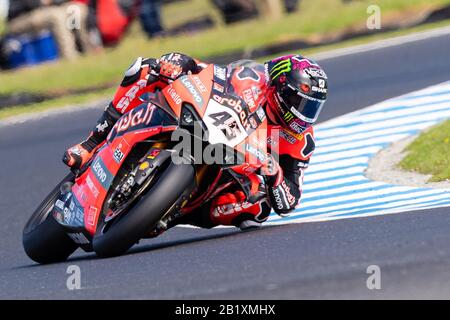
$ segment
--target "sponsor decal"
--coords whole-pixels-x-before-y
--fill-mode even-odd
[[[245,147],[246,152],[248,152],[256,157],[260,162],[264,162],[266,159],[266,157],[264,153],[253,146],[249,144],[246,144]]]
[[[220,92],[220,93],[224,93],[224,91],[225,91],[223,86],[215,82],[213,84],[213,89]]]
[[[56,208],[62,211],[64,210],[64,204],[65,206],[64,202],[58,199],[55,203],[55,208]]]
[[[292,129],[295,133],[299,133],[299,134],[306,130],[306,127],[301,125],[299,122],[295,121],[291,121],[289,124],[290,129]]]
[[[318,80],[319,84],[320,89],[321,88],[325,88],[325,80],[324,79],[320,79]]]
[[[172,99],[177,105],[181,105],[182,101],[182,99],[181,98],[173,87],[171,84],[167,91]]]
[[[196,86],[191,82],[187,76],[184,76],[180,78],[180,80],[181,82],[191,94],[195,102],[199,104],[202,108],[203,104],[203,99],[201,95],[196,88]]]
[[[327,89],[325,88],[321,88],[314,86],[312,86],[311,90],[314,92],[323,93],[327,93]]]
[[[154,105],[146,105],[146,106],[139,108],[134,109],[119,119],[119,120],[115,125],[116,131],[117,129],[117,134],[126,131],[131,128],[144,124],[148,124],[152,118],[155,107]]]
[[[319,87],[315,86],[312,86],[311,90],[314,92],[325,93],[327,93],[327,88],[325,88],[325,86],[326,84],[324,79],[318,79],[318,81]]]
[[[200,76],[192,76],[192,80],[193,79],[195,84],[199,90],[200,92],[205,93],[207,92],[207,88],[206,87],[203,83],[199,77]]]
[[[99,193],[100,193],[98,189],[95,185],[91,179],[91,178],[88,174],[85,181],[88,187],[92,194],[95,198],[98,198]]]
[[[240,99],[236,99],[228,97],[225,97],[217,95],[214,94],[213,97],[214,100],[221,104],[224,104],[233,108],[235,108],[238,110],[242,110],[241,101]]]
[[[109,187],[113,179],[112,175],[107,168],[100,157],[97,157],[93,162],[93,163],[91,167],[94,174],[94,175],[98,181],[103,187],[106,191]]]
[[[275,199],[275,204],[276,202],[277,209],[281,210],[285,208],[285,207],[283,203],[279,189],[273,189],[273,195]]]
[[[291,135],[287,132],[285,130],[281,130],[280,133],[280,137],[281,137],[289,143],[291,144],[295,144],[298,140],[293,136]]]
[[[252,128],[252,129],[256,129],[258,125],[255,119],[253,118],[255,117],[249,117],[249,121]]]
[[[150,166],[149,163],[150,162],[144,161],[146,162],[141,163],[139,167],[140,170],[145,170]]]
[[[216,65],[214,65],[214,75],[221,80],[224,81],[226,80],[226,72],[225,68],[220,67]]]
[[[255,108],[256,106],[256,104],[254,98],[253,93],[251,88],[244,90],[242,93],[245,103],[251,108]]]
[[[125,139],[122,139],[118,146],[116,148],[113,153],[113,157],[114,159],[117,163],[121,163],[124,157],[126,152],[128,152],[129,148],[130,148],[129,145]]]
[[[117,108],[123,113],[129,105],[135,98],[137,94],[141,89],[145,88],[147,84],[147,80],[141,79],[134,85],[130,88],[120,100],[117,105]]]
[[[68,224],[72,221],[73,217],[73,211],[71,210],[67,207],[65,207],[63,211],[64,222]]]
[[[114,160],[118,163],[119,163],[123,160],[124,156],[124,155],[120,148],[121,145],[117,147],[114,152],[113,155]]]
[[[152,159],[152,160],[154,159],[160,154],[161,150],[159,149],[153,149],[149,155],[147,157],[148,159]]]
[[[251,208],[254,204],[246,201],[245,202],[233,204],[229,204],[223,205],[216,207],[213,211],[213,216],[218,217],[222,215],[227,215],[239,213],[245,209]]]
[[[98,215],[98,210],[96,207],[92,206],[90,206],[88,211],[87,220],[87,224],[91,226],[95,227],[96,223],[97,223]]]
[[[248,130],[250,127],[247,110],[242,107],[242,101],[239,99],[237,99],[229,97],[225,97],[213,94],[213,98],[214,100],[222,105],[224,105],[232,108],[238,115],[242,125],[244,126],[245,130]]]
[[[69,206],[65,206],[64,202],[63,204],[59,203],[57,208],[63,207],[62,212],[62,219],[65,224],[70,225],[82,226],[83,224],[83,215],[84,211],[83,209],[75,197],[72,197]]]
[[[290,72],[292,69],[292,64],[290,60],[290,58],[288,58],[277,62],[271,69],[269,73],[269,74],[272,79],[276,79],[279,76],[284,73]]]
[[[294,115],[290,112],[288,111],[284,113],[283,118],[286,122],[287,122],[291,121],[294,117]]]
[[[286,198],[287,198],[288,202],[291,206],[295,203],[296,199],[295,198],[291,193],[291,191],[290,187],[286,184],[284,180],[283,180],[281,184],[282,188],[284,189]]]
[[[289,143],[294,144],[299,141],[300,141],[304,138],[303,134],[294,132],[290,130],[286,129],[282,129],[281,131],[280,129],[280,137],[281,137],[289,142]]]
[[[305,71],[309,76],[314,77],[319,77],[321,78],[328,79],[326,74],[322,69],[314,68],[307,68],[309,69],[305,69]]]
[[[263,108],[258,108],[260,109],[257,109],[256,113],[259,118],[261,122],[265,120],[266,116],[265,112],[264,112]]]
[[[108,123],[106,120],[102,123],[100,123],[96,125],[96,128],[99,133],[100,133],[104,132],[107,127],[108,129]]]

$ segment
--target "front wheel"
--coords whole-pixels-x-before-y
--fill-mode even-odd
[[[158,176],[157,180],[136,204],[117,221],[107,228],[104,222],[100,222],[93,240],[93,248],[97,255],[101,257],[106,257],[117,256],[123,254],[153,228],[158,223],[165,213],[169,211],[172,207],[189,188],[194,183],[195,171],[192,165],[176,165],[171,162]]]
[[[23,246],[27,256],[36,262],[43,264],[58,262],[66,260],[78,247],[66,233],[64,229],[54,218],[50,213],[52,212],[55,202],[60,195],[60,186],[67,182],[73,182],[74,178],[74,174],[69,174],[59,183],[38,207],[34,212],[28,221],[23,231]]]

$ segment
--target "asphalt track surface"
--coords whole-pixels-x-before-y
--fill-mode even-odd
[[[205,230],[176,228],[156,239],[143,241],[124,256],[110,259],[98,259],[94,255],[78,251],[67,262],[42,266],[33,263],[23,252],[21,241],[22,228],[32,211],[67,171],[59,159],[66,147],[82,139],[90,129],[99,113],[98,108],[80,112],[68,113],[0,128],[0,219],[1,249],[0,268],[0,298],[73,299],[78,298],[222,299],[395,298],[450,298],[450,220],[449,209],[437,209],[374,217],[268,227],[249,232],[241,232],[234,228]],[[321,122],[380,101],[449,80],[450,76],[450,35],[397,46],[325,60],[321,63],[328,73],[330,80],[330,98],[321,116]],[[78,265],[81,270],[81,290],[69,291],[66,286],[68,265]],[[368,265],[378,265],[381,269],[381,290],[368,290],[366,285]]]

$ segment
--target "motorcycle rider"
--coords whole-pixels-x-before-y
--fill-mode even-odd
[[[226,81],[226,87],[222,89],[243,99],[252,111],[262,105],[268,119],[268,150],[274,149],[278,150],[278,162],[268,153],[266,164],[262,171],[269,199],[264,199],[256,203],[248,203],[244,193],[238,190],[217,196],[202,206],[197,213],[190,213],[180,218],[176,223],[191,224],[208,228],[220,225],[233,225],[242,229],[257,227],[268,218],[272,207],[277,214],[284,216],[296,208],[301,197],[304,172],[307,167],[315,147],[313,126],[326,100],[327,92],[327,75],[317,63],[300,55],[286,55],[261,64],[248,60],[240,60],[230,64],[224,69],[217,67],[218,75]],[[144,59],[139,57],[127,71],[111,103],[107,106],[87,139],[69,149],[64,153],[63,162],[73,168],[79,168],[87,162],[106,137],[118,119],[124,114],[142,103],[141,96],[146,93],[162,89],[181,76],[200,72],[208,65],[181,53],[168,53],[157,59]]]

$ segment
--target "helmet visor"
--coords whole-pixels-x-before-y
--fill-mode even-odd
[[[282,91],[280,94],[282,101],[287,105],[289,109],[295,116],[308,123],[312,124],[316,122],[324,104],[325,100],[316,99],[304,94],[297,89],[288,84]]]

